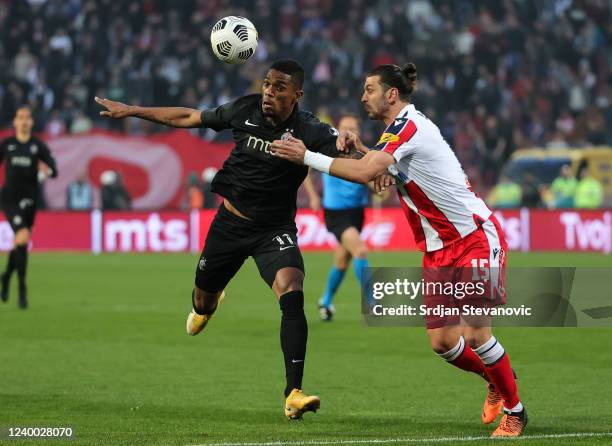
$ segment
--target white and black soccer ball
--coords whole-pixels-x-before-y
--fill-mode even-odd
[[[235,16],[228,16],[221,19],[213,26],[211,34],[211,43],[212,49],[217,58],[224,62],[232,64],[241,64],[247,61],[255,52],[258,45],[258,34],[256,29],[252,22],[243,17]]]

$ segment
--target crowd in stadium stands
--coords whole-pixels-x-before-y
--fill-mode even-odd
[[[483,190],[496,184],[502,166],[517,147],[576,147],[588,145],[612,145],[611,63],[612,59],[612,12],[608,0],[409,0],[252,0],[0,0],[0,66],[9,68],[0,71],[0,127],[9,126],[16,105],[29,102],[34,107],[38,131],[52,135],[87,132],[93,127],[110,126],[113,130],[134,133],[160,132],[165,129],[140,120],[101,121],[93,95],[144,105],[182,105],[204,109],[258,89],[267,64],[277,58],[292,57],[304,64],[308,79],[303,106],[317,113],[322,120],[333,121],[346,111],[362,112],[359,102],[364,74],[377,64],[415,62],[421,83],[412,101],[438,125],[464,165],[477,188]],[[227,14],[248,16],[259,30],[260,42],[255,56],[243,66],[224,65],[215,59],[209,46],[210,29],[217,19]],[[364,120],[365,141],[373,143],[381,129],[375,124]],[[202,138],[225,139],[229,136],[199,129]]]
[[[537,179],[532,173],[526,172],[523,179],[522,184],[518,184],[510,179],[507,175],[502,174],[498,183],[493,187],[488,198],[488,203],[496,209],[510,209],[522,207],[533,208],[564,209],[572,208],[583,209],[596,209],[602,207],[605,197],[603,185],[591,175],[588,165],[582,166],[579,170],[577,177],[573,174],[569,165],[563,165],[557,178],[549,185],[540,184]]]

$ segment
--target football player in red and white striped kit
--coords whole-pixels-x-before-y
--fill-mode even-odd
[[[397,188],[401,203],[419,248],[424,252],[423,266],[424,271],[447,267],[456,269],[483,268],[490,271],[496,305],[505,303],[503,280],[506,258],[507,244],[499,223],[488,207],[472,190],[468,180],[456,156],[441,134],[439,128],[410,103],[410,96],[416,84],[416,67],[410,63],[402,67],[395,65],[380,65],[367,75],[361,100],[370,118],[384,122],[388,126],[373,150],[365,147],[357,135],[343,131],[338,138],[338,149],[345,150],[352,146],[365,153],[362,159],[331,158],[308,150],[300,140],[294,138],[284,141],[275,141],[271,147],[276,155],[350,181],[364,183],[375,180],[381,188],[391,185],[390,173]],[[484,424],[490,424],[504,411],[503,418],[492,436],[520,436],[527,423],[527,414],[519,398],[514,374],[507,354],[501,344],[492,334],[490,325],[447,316],[443,317],[426,317],[427,328],[433,350],[444,360],[463,370],[476,373],[487,381],[488,391],[482,415]],[[441,296],[424,296],[425,303],[430,306],[440,303]]]

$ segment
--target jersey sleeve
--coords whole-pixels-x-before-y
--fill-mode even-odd
[[[254,103],[258,103],[260,95],[247,95],[224,104],[212,109],[203,110],[200,115],[201,119],[202,127],[209,128],[216,131],[232,128],[231,121],[241,109]]]
[[[310,125],[309,136],[306,146],[310,150],[321,153],[334,158],[338,157],[339,153],[336,146],[338,131],[333,127],[327,124],[319,122],[317,122]]]
[[[230,123],[233,116],[235,115],[236,111],[235,101],[233,101],[219,106],[213,109],[209,109],[201,111],[201,119],[202,127],[209,128],[216,131],[219,131],[230,128]]]
[[[39,159],[49,166],[52,172],[51,174],[51,178],[54,178],[58,176],[58,172],[57,165],[56,161],[51,152],[49,148],[45,143],[41,142],[40,144]]]
[[[415,124],[412,120],[404,119],[396,119],[385,131],[381,136],[374,149],[386,152],[392,155],[396,161],[400,161],[404,157],[413,153],[417,147],[415,135],[417,134],[417,128]]]

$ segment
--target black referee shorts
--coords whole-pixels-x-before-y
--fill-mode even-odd
[[[249,256],[253,257],[263,279],[271,287],[279,270],[286,267],[294,267],[304,271],[303,259],[297,243],[297,230],[295,225],[285,225],[266,227],[261,227],[250,221],[237,216],[229,211],[221,204],[208,232],[204,247],[196,268],[195,281],[196,286],[206,292],[218,292],[223,290]]]
[[[354,226],[360,233],[364,224],[365,210],[362,206],[358,208],[342,209],[340,210],[324,209],[324,218],[325,224],[329,232],[333,234],[340,243],[342,234],[347,229]]]
[[[31,229],[34,223],[36,214],[36,204],[34,199],[30,198],[23,198],[16,200],[3,200],[3,206],[5,215],[12,229],[15,233],[22,228]]]

